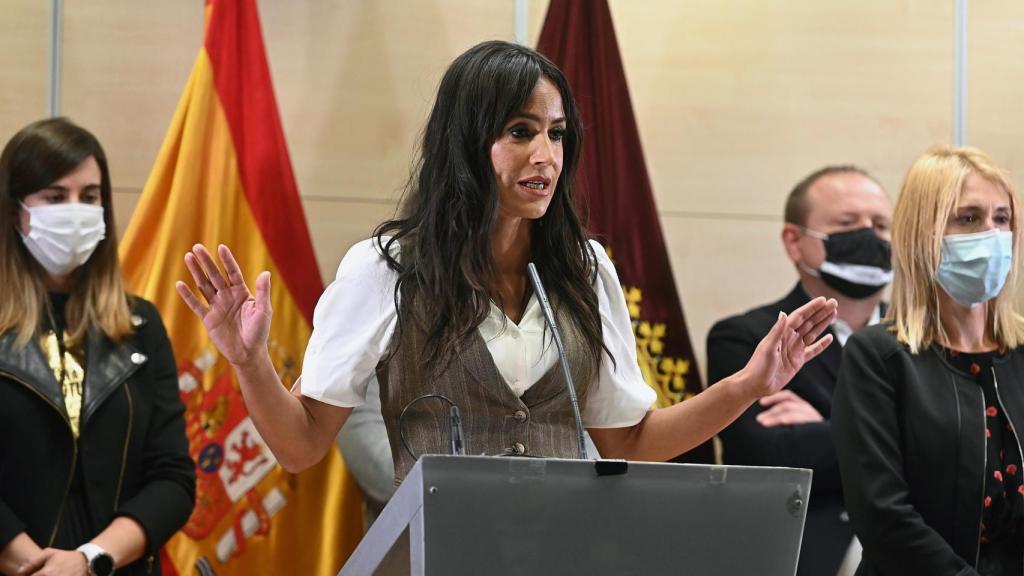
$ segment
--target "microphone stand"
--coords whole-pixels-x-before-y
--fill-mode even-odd
[[[534,264],[530,262],[527,267],[528,275],[534,291],[540,303],[546,321],[551,332],[557,348],[574,417],[577,433],[578,458],[582,460],[587,459],[585,445],[584,434],[577,396],[560,332],[557,326],[554,314]]]

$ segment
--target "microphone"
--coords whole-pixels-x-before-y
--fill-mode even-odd
[[[460,414],[458,406],[453,403],[450,407],[449,419],[450,433],[450,446],[452,455],[465,455],[463,433]]]
[[[460,413],[457,405],[450,399],[443,395],[435,393],[428,393],[415,398],[404,406],[399,416],[398,423],[398,431],[401,443],[408,454],[414,460],[419,459],[409,445],[404,432],[404,421],[409,410],[420,401],[427,399],[439,399],[449,404],[449,414],[448,418],[450,434],[449,441],[451,455],[465,455],[465,445]]]
[[[540,303],[544,317],[554,339],[563,371],[577,431],[578,459],[586,460],[586,453],[583,426],[577,397],[571,373],[560,332],[557,326],[554,314],[534,264],[530,262],[527,267],[528,275],[534,291]]]

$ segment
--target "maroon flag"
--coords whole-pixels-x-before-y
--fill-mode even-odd
[[[639,364],[648,384],[657,391],[659,407],[682,401],[703,390],[660,226],[607,1],[551,0],[537,48],[563,70],[577,99],[586,133],[578,185],[580,206],[589,214],[589,228],[606,246],[622,282],[636,335]],[[713,451],[709,442],[682,456],[685,461],[713,462]]]

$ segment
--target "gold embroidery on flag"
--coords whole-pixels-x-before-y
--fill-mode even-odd
[[[654,389],[657,395],[656,407],[667,407],[692,397],[692,393],[687,391],[687,377],[691,364],[689,360],[664,355],[664,342],[668,333],[665,323],[654,323],[641,319],[643,294],[639,287],[623,286],[624,295],[632,324],[637,347],[638,363],[646,383]],[[605,247],[606,252],[610,260],[614,261],[611,248]]]
[[[686,391],[687,376],[691,364],[688,360],[664,355],[664,340],[667,335],[667,326],[663,323],[654,323],[640,319],[642,311],[642,291],[635,287],[625,287],[624,290],[636,340],[638,361],[645,380],[657,393],[657,406],[666,407],[689,398],[693,395]]]

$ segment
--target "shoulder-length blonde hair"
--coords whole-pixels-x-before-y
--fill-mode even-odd
[[[976,174],[1006,190],[1010,198],[1013,245],[1012,267],[1005,284],[998,296],[987,303],[987,333],[998,345],[1012,348],[1024,343],[1024,319],[1016,311],[1021,245],[1022,216],[1018,197],[1006,176],[983,151],[973,148],[942,148],[929,150],[914,163],[907,174],[895,208],[892,235],[894,274],[891,305],[887,315],[898,340],[908,345],[914,354],[936,342],[947,340],[939,315],[939,285],[935,279],[940,261],[942,240],[948,220],[958,207],[959,196],[969,175]]]
[[[101,193],[106,235],[87,262],[74,271],[70,277],[70,293],[65,313],[71,345],[81,344],[90,330],[98,330],[117,342],[132,333],[131,314],[119,267],[110,178],[106,157],[98,141],[91,133],[63,118],[50,118],[33,123],[19,131],[8,143],[0,156],[0,295],[0,334],[13,331],[18,346],[24,346],[39,329],[49,302],[44,280],[46,272],[27,251],[17,229],[21,201],[28,195],[44,188],[68,174],[89,157],[95,158],[101,172]]]

